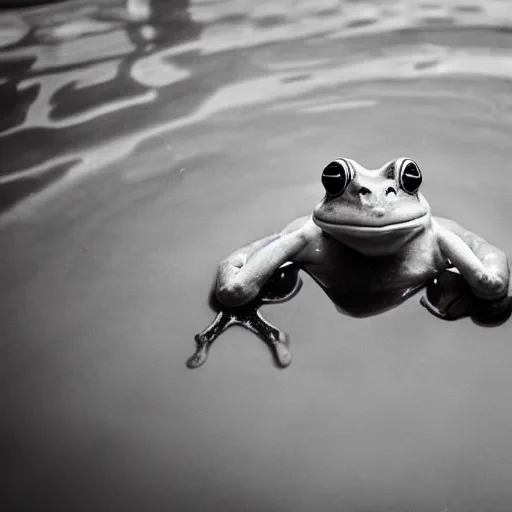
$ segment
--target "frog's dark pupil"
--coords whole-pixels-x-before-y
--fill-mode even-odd
[[[413,194],[418,190],[422,182],[422,176],[420,171],[416,164],[412,162],[408,162],[404,168],[402,172],[401,179],[402,188],[408,193]]]
[[[341,163],[337,162],[331,162],[324,170],[322,174],[322,184],[329,195],[338,195],[343,192],[348,184],[349,178],[347,171]]]

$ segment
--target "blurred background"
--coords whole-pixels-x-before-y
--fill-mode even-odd
[[[265,345],[247,331],[231,328],[215,343],[206,366],[190,372],[184,363],[195,347],[193,337],[214,318],[206,300],[218,261],[238,246],[280,229],[295,217],[309,213],[322,196],[320,172],[331,159],[346,155],[371,169],[400,156],[414,157],[424,172],[423,191],[436,214],[451,217],[512,255],[510,227],[512,106],[512,2],[505,0],[396,1],[314,0],[103,0],[50,2],[0,1],[0,382],[1,509],[8,511],[188,511],[509,512],[512,504],[511,322],[487,329],[466,319],[448,324],[426,314],[415,297],[385,314],[362,320],[342,316],[307,275],[299,295],[288,303],[266,307],[264,315],[290,335],[294,361],[287,370],[277,370]]]

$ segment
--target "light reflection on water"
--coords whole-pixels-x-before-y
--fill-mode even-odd
[[[276,371],[265,348],[249,334],[232,329],[216,343],[205,369],[189,373],[184,365],[193,345],[193,336],[212,319],[206,298],[216,263],[236,246],[273,231],[310,210],[321,196],[320,169],[332,156],[349,155],[370,168],[403,154],[416,158],[425,172],[425,193],[435,212],[455,218],[512,254],[510,227],[512,107],[511,3],[502,1],[476,2],[207,1],[197,2],[109,2],[72,2],[0,17],[0,155],[0,203],[3,209],[0,266],[3,301],[0,310],[0,388],[4,390],[0,433],[13,455],[8,487],[13,510],[44,504],[54,510],[105,510],[406,511],[509,512],[512,499],[510,376],[510,323],[487,330],[466,321],[444,323],[427,315],[414,298],[389,313],[363,321],[341,317],[310,279],[292,302],[266,310],[264,315],[290,333],[294,362],[286,372]]]
[[[101,157],[88,156],[88,161],[101,162],[109,141],[112,145],[112,158],[126,158],[142,140],[197,122],[225,109],[278,102],[281,109],[285,101],[314,92],[317,96],[345,83],[462,75],[510,78],[512,74],[512,55],[507,34],[512,28],[510,4],[504,1],[427,3],[423,2],[343,2],[338,0],[265,2],[174,2],[172,8],[163,1],[133,0],[125,4],[105,1],[92,5],[81,2],[2,16],[0,30],[2,37],[0,95],[3,99],[0,148],[5,155],[0,184],[11,184],[5,206],[24,197],[30,188],[13,186],[19,181],[32,177],[35,189],[52,180],[55,166],[71,160],[83,163],[66,175],[69,180],[93,170],[83,157],[97,151],[101,139]],[[470,27],[489,27],[502,37],[476,37],[461,47],[454,37],[446,41],[446,33]],[[27,140],[36,138],[42,130],[59,143],[38,145],[33,151],[21,151]],[[375,100],[352,98],[336,100],[340,109],[369,106]],[[329,107],[315,106],[314,112]]]

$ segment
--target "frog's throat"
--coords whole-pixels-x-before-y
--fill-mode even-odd
[[[365,238],[369,238],[395,234],[397,236],[404,235],[418,230],[423,228],[427,225],[429,216],[425,213],[419,217],[407,221],[372,227],[367,225],[361,226],[351,224],[331,223],[323,221],[313,216],[314,222],[323,230],[331,234],[341,236],[347,236]]]

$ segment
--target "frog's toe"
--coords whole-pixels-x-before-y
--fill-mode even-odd
[[[283,344],[287,347],[290,345],[288,344],[290,344],[288,335],[284,332],[280,330],[278,330],[278,334],[277,341]]]
[[[438,317],[447,320],[455,320],[470,314],[472,307],[472,295],[469,287],[460,274],[447,269],[427,285],[426,293],[420,300],[421,305],[425,307],[429,312]]]
[[[201,366],[206,362],[208,355],[208,348],[206,344],[198,346],[195,353],[188,359],[186,364],[188,368],[193,369],[197,368]]]
[[[280,366],[284,368],[290,365],[291,361],[292,361],[292,357],[291,353],[288,348],[284,343],[275,343],[275,352],[277,360]]]

